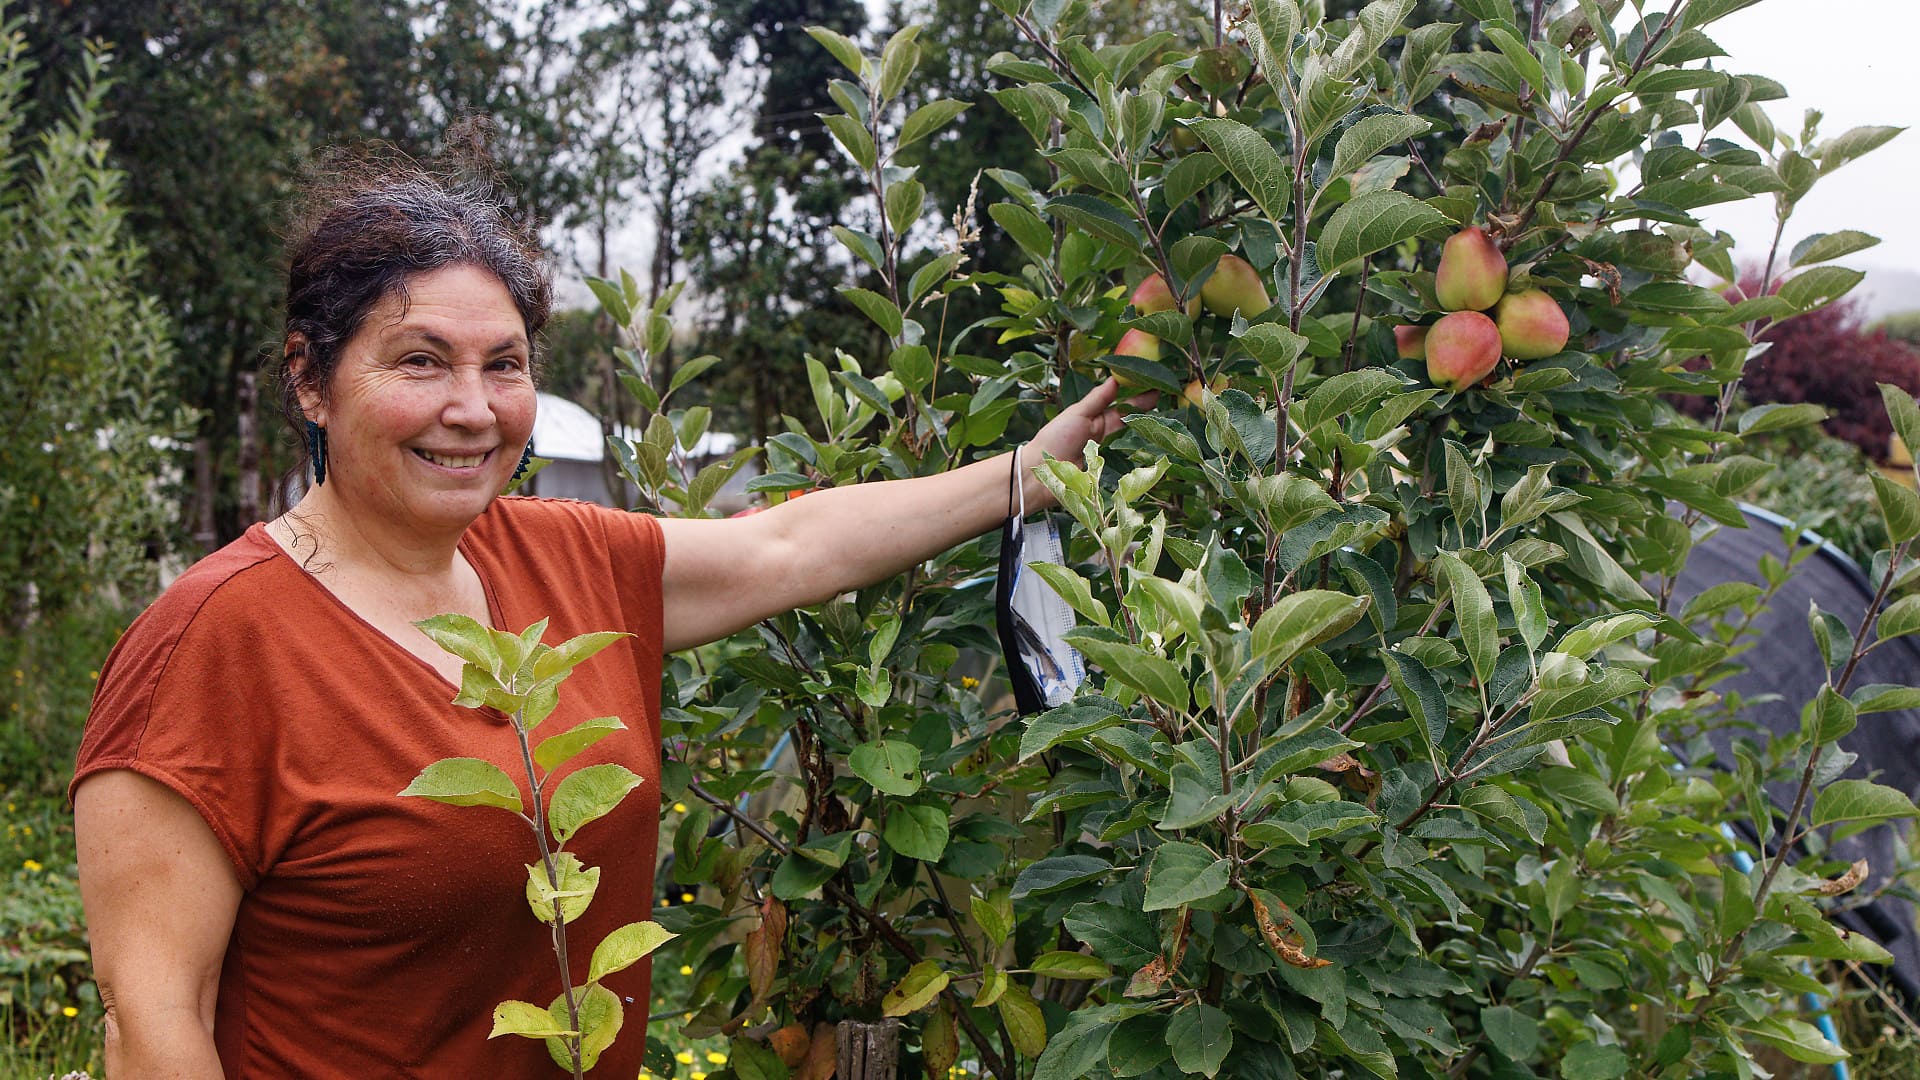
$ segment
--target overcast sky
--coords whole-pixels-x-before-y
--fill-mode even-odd
[[[1822,110],[1821,138],[1830,138],[1857,125],[1920,126],[1920,93],[1914,88],[1920,69],[1914,46],[1920,31],[1920,4],[1912,0],[1767,0],[1708,26],[1707,33],[1730,55],[1717,66],[1772,77],[1784,83],[1790,98],[1763,105],[1778,130],[1797,136],[1807,107]],[[1840,261],[1849,266],[1920,271],[1920,131],[1917,127],[1819,182],[1788,222],[1783,248],[1812,233],[1856,228],[1881,238],[1882,245]],[[1773,225],[1771,197],[1705,209],[1701,214],[1709,228],[1725,229],[1737,237],[1741,263],[1763,260]]]

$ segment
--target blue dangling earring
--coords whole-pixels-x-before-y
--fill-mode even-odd
[[[524,449],[516,468],[511,478],[511,482],[517,482],[521,480],[528,470],[534,453],[531,439]]]
[[[325,429],[309,418],[305,423],[306,432],[314,485],[319,486],[324,484],[327,468],[327,446]]]

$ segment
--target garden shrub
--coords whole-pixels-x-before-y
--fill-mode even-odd
[[[906,1017],[908,1047],[927,1076],[962,1063],[1002,1079],[1148,1076],[1753,1077],[1761,1050],[1816,1064],[1845,1058],[1799,1010],[1812,962],[1885,956],[1822,916],[1854,876],[1812,854],[1822,837],[1915,815],[1905,793],[1847,778],[1835,739],[1920,691],[1852,683],[1873,640],[1920,630],[1920,599],[1902,598],[1855,626],[1814,611],[1807,636],[1830,670],[1799,731],[1715,763],[1665,744],[1731,719],[1712,682],[1741,661],[1742,628],[1779,582],[1728,583],[1672,611],[1671,585],[1700,536],[1743,524],[1735,503],[1773,470],[1747,442],[1822,421],[1827,410],[1805,401],[1731,412],[1757,338],[1840,299],[1862,276],[1830,262],[1875,242],[1859,232],[1812,237],[1766,260],[1783,275],[1735,303],[1686,279],[1693,264],[1733,281],[1732,239],[1700,228],[1692,210],[1733,198],[1772,196],[1784,224],[1814,182],[1897,134],[1894,128],[1782,132],[1765,112],[1781,85],[1727,69],[1708,31],[1743,0],[1681,0],[1666,11],[1463,0],[1456,22],[1404,27],[1414,0],[1373,0],[1351,18],[1327,18],[1323,4],[1260,0],[1136,42],[1081,37],[1086,2],[994,0],[1030,46],[995,58],[996,94],[1046,154],[1046,176],[988,169],[978,195],[1025,259],[1018,275],[966,271],[967,235],[913,256],[902,238],[928,235],[923,189],[892,152],[938,131],[962,104],[898,105],[920,55],[912,27],[873,50],[823,30],[815,35],[847,68],[825,126],[870,180],[871,216],[837,231],[863,276],[841,292],[888,336],[886,355],[808,358],[815,417],[788,417],[753,487],[771,493],[938,472],[1009,442],[1112,367],[1162,397],[1081,466],[1043,467],[1069,522],[1068,568],[1038,571],[1079,613],[1074,641],[1100,672],[1069,705],[1019,718],[957,674],[963,650],[991,654],[993,537],[963,545],[896,580],[768,621],[721,647],[671,661],[664,706],[675,876],[697,899],[658,912],[680,939],[664,952],[693,970],[683,1033],[731,1039],[728,1079],[824,1078],[837,1021]],[[1439,241],[1483,226],[1511,268],[1506,291],[1543,290],[1570,320],[1566,349],[1444,391],[1397,348],[1392,326],[1433,322]],[[681,465],[710,416],[673,398],[649,372],[671,329],[628,280],[594,285],[626,339],[629,386],[654,418],[621,462],[652,504],[698,515],[736,460],[691,476]],[[1920,496],[1878,475],[1870,479],[1891,547],[1868,562],[1883,601],[1907,588]],[[1250,266],[1266,296],[1233,314],[1183,312],[1230,255]],[[992,289],[1004,314],[964,328],[943,324],[946,295]],[[1176,306],[1145,313],[1128,300],[1150,272],[1170,285]],[[1128,330],[1159,338],[1159,359],[1107,356]],[[1892,428],[1920,439],[1920,407],[1891,387]],[[1755,819],[1763,842],[1746,849],[1717,826],[1734,815]],[[1666,402],[1671,393],[1713,402],[1697,424]],[[1762,785],[1784,778],[1797,797],[1776,815]],[[789,773],[759,767],[785,745],[798,763]]]

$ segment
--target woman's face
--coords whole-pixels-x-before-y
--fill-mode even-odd
[[[364,526],[399,527],[426,532],[463,531],[508,483],[532,432],[536,406],[530,348],[521,316],[505,286],[487,270],[463,263],[409,278],[406,297],[392,296],[377,303],[343,349],[325,398],[301,391],[305,414],[326,428],[328,451],[327,495]]]

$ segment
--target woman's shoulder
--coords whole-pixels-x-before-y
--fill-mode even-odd
[[[299,571],[258,523],[236,540],[198,561],[172,582],[129,628],[128,634],[177,634],[211,612],[229,620],[249,612],[263,612],[266,605],[282,609],[287,600],[282,571]]]
[[[637,546],[656,549],[661,545],[659,522],[649,514],[618,510],[582,500],[533,496],[503,496],[495,500],[470,529],[470,537],[486,548],[496,550],[510,546],[562,557],[576,557],[587,552],[604,552],[610,547]]]

